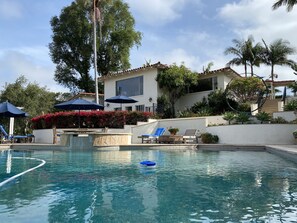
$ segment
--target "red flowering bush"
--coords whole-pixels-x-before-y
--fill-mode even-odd
[[[63,112],[51,113],[32,118],[32,125],[33,129],[46,129],[55,127],[58,128],[78,128],[80,123],[80,128],[106,128],[104,127],[113,128],[123,128],[124,124],[131,125],[135,125],[139,121],[143,122],[148,120],[152,115],[152,113],[146,112],[142,112],[112,111],[81,111],[79,112]]]

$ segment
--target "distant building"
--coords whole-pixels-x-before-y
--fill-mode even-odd
[[[104,82],[104,99],[110,98],[120,94],[123,95],[128,96],[138,101],[137,103],[129,104],[123,104],[122,107],[123,110],[149,111],[153,112],[157,105],[157,98],[163,94],[162,89],[160,89],[156,80],[157,74],[168,67],[168,66],[159,62],[154,64],[128,70],[122,72],[112,73],[106,76],[100,77],[100,81]],[[211,92],[217,89],[225,90],[225,89],[232,78],[239,77],[241,76],[232,69],[228,67],[203,73],[197,73],[199,76],[199,81],[198,85],[190,89],[188,93],[176,102],[176,110],[184,110],[185,107],[190,107],[198,101],[200,101]],[[119,104],[104,102],[105,110],[110,111],[119,109],[121,105]]]

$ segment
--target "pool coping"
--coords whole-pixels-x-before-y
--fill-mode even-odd
[[[176,151],[174,150],[183,151],[189,150],[208,151],[265,151],[277,155],[295,162],[297,162],[297,145],[247,145],[225,144],[133,144],[129,145],[103,146],[100,147],[86,148],[80,150],[86,150],[109,151],[116,151],[139,150],[165,150]],[[50,144],[24,143],[14,143],[10,144],[0,144],[0,151],[9,149],[20,150],[29,150],[48,151],[46,150],[54,151],[58,150],[64,151],[70,150],[70,146],[65,146]]]

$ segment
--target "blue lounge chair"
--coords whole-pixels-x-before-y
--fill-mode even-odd
[[[159,136],[163,135],[165,131],[165,128],[157,128],[154,134],[144,134],[139,137],[142,138],[142,143],[147,142],[155,142],[157,143]]]
[[[4,137],[2,138],[1,136],[1,142],[3,139],[4,143],[6,141],[12,142],[16,142],[22,140],[28,141],[30,138],[31,142],[34,137],[35,136],[31,134],[25,135],[13,135],[9,136],[9,135],[6,131],[2,125],[0,125],[0,129],[1,135]]]

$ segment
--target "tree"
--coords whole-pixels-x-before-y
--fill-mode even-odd
[[[277,9],[282,6],[287,6],[287,10],[288,12],[292,10],[295,4],[297,4],[297,0],[279,0],[275,2],[272,7],[274,11],[276,9]]]
[[[248,77],[244,78],[237,78],[232,80],[228,85],[226,90],[226,94],[228,99],[232,99],[238,103],[238,109],[241,111],[246,111],[246,109],[250,109],[250,105],[253,104],[257,104],[261,106],[262,100],[264,95],[267,90],[265,85],[261,79],[254,77]]]
[[[263,53],[263,59],[264,63],[270,66],[271,66],[271,71],[270,75],[271,81],[271,97],[274,98],[274,85],[273,87],[274,79],[275,75],[274,70],[275,65],[285,65],[293,67],[295,66],[296,62],[288,58],[288,56],[293,54],[296,52],[295,48],[291,47],[289,42],[285,40],[281,39],[277,39],[268,46],[263,39],[263,42],[265,46],[265,50]]]
[[[92,19],[90,15],[92,4],[86,4],[86,0],[77,0],[69,6],[62,9],[60,16],[56,16],[51,19],[51,24],[53,33],[52,37],[52,41],[49,45],[50,53],[53,62],[56,64],[55,79],[58,83],[68,88],[73,92],[81,91],[90,92],[94,92],[95,86],[94,78],[90,74],[91,66],[94,56],[92,47],[93,43],[92,28]],[[128,5],[120,0],[114,0],[112,1],[97,1],[100,5],[101,19],[101,24],[96,31],[98,33],[96,41],[97,49],[97,69],[102,75],[106,75],[110,72],[128,69],[130,66],[129,60],[130,50],[134,45],[139,46],[141,39],[141,33],[134,30],[135,20],[130,13]]]
[[[247,60],[250,67],[251,75],[252,76],[254,76],[254,71],[253,67],[255,66],[259,67],[262,62],[262,57],[264,49],[261,43],[256,43],[254,46],[253,43],[254,40],[252,36],[250,36],[247,42],[246,41],[248,53],[247,56]]]
[[[22,107],[24,111],[25,111],[29,114],[29,118],[37,116],[46,113],[52,112],[54,105],[56,102],[57,93],[49,92],[45,87],[41,87],[35,83],[29,83],[25,76],[19,76],[14,83],[6,85],[1,93],[0,98],[1,101],[8,101],[18,107]],[[20,118],[15,119],[16,125],[16,129],[15,127],[16,132],[20,134],[24,134],[23,130],[27,127],[28,121],[30,119]],[[8,124],[9,119],[3,118],[2,122]]]
[[[236,57],[231,60],[226,64],[231,65],[244,65],[245,77],[247,77],[247,67],[250,66],[251,72],[251,76],[253,76],[254,75],[253,70],[253,66],[258,66],[260,65],[263,48],[260,43],[257,43],[254,47],[253,45],[254,39],[252,35],[250,35],[247,40],[243,40],[233,39],[232,42],[236,45],[232,47],[228,47],[225,51],[225,55],[232,54],[236,56]]]
[[[181,96],[185,95],[189,86],[197,84],[198,80],[198,76],[189,69],[184,65],[183,64],[179,66],[175,64],[174,64],[170,66],[170,67],[163,71],[158,74],[156,79],[160,88],[164,90],[164,93],[168,95],[169,102],[171,107],[171,113],[172,117],[175,117],[175,103]]]

